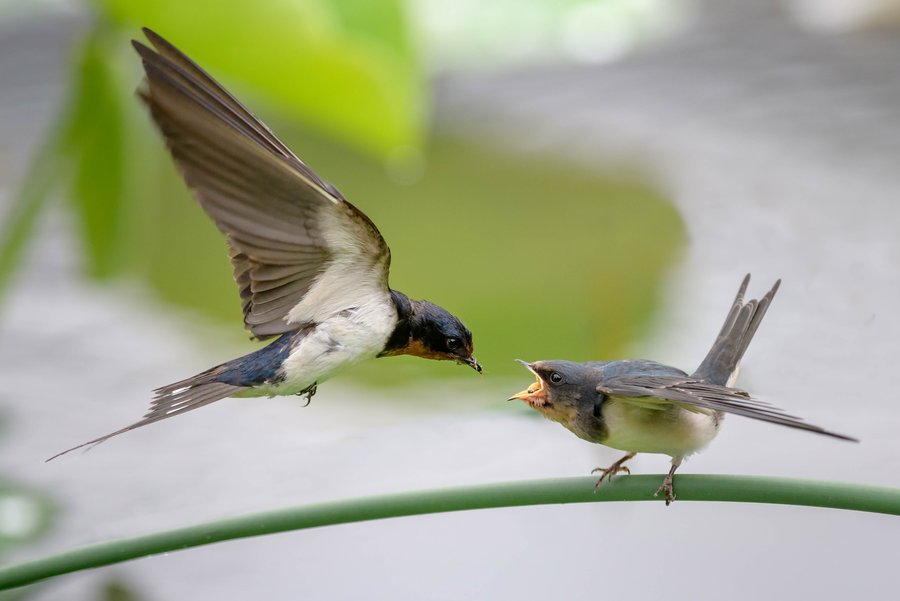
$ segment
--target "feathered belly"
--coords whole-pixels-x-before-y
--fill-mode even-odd
[[[702,449],[711,442],[718,432],[719,418],[712,414],[694,412],[669,404],[660,409],[652,409],[638,406],[612,397],[603,402],[602,415],[607,431],[607,438],[601,443],[614,448],[631,452],[661,453],[676,457],[687,456]]]
[[[392,331],[396,317],[392,305],[379,303],[374,306],[355,309],[330,318],[321,323],[297,344],[284,362],[282,370],[283,379],[279,382],[256,388],[254,392],[258,395],[289,395],[296,394],[314,385],[320,384],[342,370],[361,362],[375,357],[382,351]]]

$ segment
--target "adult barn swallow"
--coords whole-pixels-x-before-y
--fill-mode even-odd
[[[676,368],[646,360],[624,360],[577,363],[565,361],[522,362],[536,377],[536,383],[511,398],[521,400],[548,418],[558,422],[582,439],[626,451],[626,455],[607,468],[597,468],[593,472],[602,472],[596,486],[619,472],[631,473],[624,464],[639,452],[667,454],[672,458],[670,471],[655,494],[665,493],[667,506],[675,499],[672,477],[684,458],[706,447],[718,433],[725,414],[730,413],[855,442],[854,438],[820,428],[733,387],[741,360],[780,285],[780,279],[761,300],[743,300],[750,278],[749,273],[743,281],[718,337],[701,365],[690,375]]]
[[[371,358],[407,354],[429,359],[458,361],[482,372],[473,354],[472,334],[459,319],[441,307],[424,300],[413,300],[388,286],[390,251],[374,223],[331,185],[320,178],[258,119],[207,73],[162,37],[145,28],[144,32],[154,49],[133,41],[146,73],[146,87],[139,92],[194,197],[226,237],[235,279],[240,291],[245,325],[256,339],[278,338],[264,348],[156,390],[148,414],[134,424],[68,450],[98,443],[118,434],[207,405],[222,398],[305,394],[310,399],[318,385],[342,369]]]

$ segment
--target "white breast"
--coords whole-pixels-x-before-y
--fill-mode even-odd
[[[602,404],[602,415],[608,431],[608,436],[603,444],[610,447],[631,452],[661,453],[676,457],[683,457],[699,451],[711,442],[718,432],[717,419],[711,414],[691,412],[671,404],[666,404],[664,409],[657,410],[636,406],[624,400],[611,397]]]
[[[342,311],[320,322],[316,328],[293,349],[283,365],[285,380],[267,390],[260,390],[263,394],[282,395],[296,394],[314,384],[320,384],[338,372],[362,361],[376,357],[383,349],[396,323],[396,308],[387,293],[374,297],[363,305],[350,310]]]

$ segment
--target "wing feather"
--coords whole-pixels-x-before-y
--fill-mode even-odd
[[[742,390],[704,382],[690,377],[651,375],[624,375],[604,379],[597,387],[598,392],[644,408],[655,407],[663,409],[668,405],[674,404],[690,411],[720,411],[851,441],[857,441],[851,437],[832,432],[806,422],[766,402],[754,398]]]
[[[144,29],[153,49],[134,41],[145,68],[148,86],[142,95],[176,163],[200,205],[226,236],[235,279],[239,288],[246,327],[258,338],[268,338],[297,328],[297,324],[317,319],[316,307],[338,310],[358,305],[364,295],[376,292],[387,294],[390,251],[374,224],[329,184],[321,179],[260,121],[217,82],[179,50],[152,31]],[[309,308],[302,303],[315,287],[318,291],[309,302]]]

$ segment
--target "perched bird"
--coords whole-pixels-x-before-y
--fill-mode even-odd
[[[549,419],[558,422],[582,439],[625,451],[626,455],[607,468],[597,468],[593,472],[602,472],[596,486],[619,472],[631,473],[624,464],[639,452],[667,454],[672,458],[670,471],[655,494],[665,493],[667,505],[675,499],[672,477],[684,458],[706,447],[717,434],[726,412],[855,442],[854,438],[832,432],[810,424],[740,390],[732,387],[737,377],[741,360],[780,285],[780,279],[762,299],[743,301],[750,278],[749,273],[743,281],[718,337],[704,360],[694,373],[689,375],[679,369],[648,360],[624,360],[577,363],[565,361],[520,362],[536,376],[535,384],[510,398],[523,401]]]
[[[139,92],[193,195],[227,239],[235,279],[240,291],[245,325],[256,339],[278,338],[264,348],[156,390],[148,414],[134,424],[68,450],[98,443],[118,434],[207,405],[222,398],[305,394],[310,399],[319,384],[343,369],[370,358],[407,354],[435,360],[452,360],[482,371],[473,354],[472,335],[459,319],[441,307],[424,300],[413,300],[388,286],[390,251],[374,223],[331,185],[320,178],[261,122],[208,74],[162,37],[145,28],[144,32],[154,49],[133,41],[146,72],[146,87]]]

